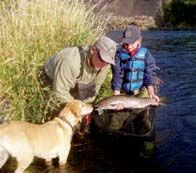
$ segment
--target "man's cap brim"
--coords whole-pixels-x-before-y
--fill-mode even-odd
[[[113,55],[111,60],[111,55],[110,55],[106,52],[104,50],[100,50],[100,55],[102,60],[107,63],[114,65],[115,65],[115,59]]]

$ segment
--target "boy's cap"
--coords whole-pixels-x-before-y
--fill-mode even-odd
[[[122,44],[126,43],[128,44],[132,44],[136,42],[134,41],[137,41],[140,37],[141,39],[141,33],[138,27],[134,25],[128,25],[124,33],[124,36],[122,40]]]
[[[99,51],[101,58],[101,59],[107,63],[115,65],[115,56],[117,45],[117,43],[108,37],[104,36],[103,36],[98,40],[96,41],[95,46]]]

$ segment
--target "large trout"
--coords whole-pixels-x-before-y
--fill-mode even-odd
[[[148,98],[138,98],[130,96],[124,95],[118,95],[114,96],[108,97],[100,101],[95,105],[95,109],[97,110],[112,109],[117,109],[118,104],[123,104],[123,107],[129,109],[145,108],[146,107],[150,105],[156,106],[160,105],[158,104],[160,103],[152,99]]]

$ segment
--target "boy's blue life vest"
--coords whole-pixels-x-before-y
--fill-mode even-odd
[[[135,90],[140,89],[143,84],[144,72],[145,66],[145,62],[144,62],[147,51],[147,48],[143,48],[141,47],[136,54],[132,57],[128,54],[126,52],[122,51],[119,52],[119,56],[121,64],[121,68],[123,72],[123,81],[122,88],[127,92],[131,92]]]

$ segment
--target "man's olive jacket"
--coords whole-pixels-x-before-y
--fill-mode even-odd
[[[57,97],[61,102],[65,103],[70,100],[74,99],[78,99],[76,89],[74,92],[74,89],[77,83],[87,84],[91,82],[95,79],[95,83],[96,87],[95,90],[96,92],[94,97],[88,98],[83,101],[88,102],[92,102],[95,98],[98,93],[100,88],[104,81],[108,71],[109,67],[109,65],[106,66],[100,70],[99,71],[94,69],[90,64],[88,53],[89,53],[89,47],[71,47],[69,48],[65,48],[55,55],[49,58],[46,63],[45,65],[45,69],[46,73],[48,76],[52,81],[52,87],[54,92]]]

